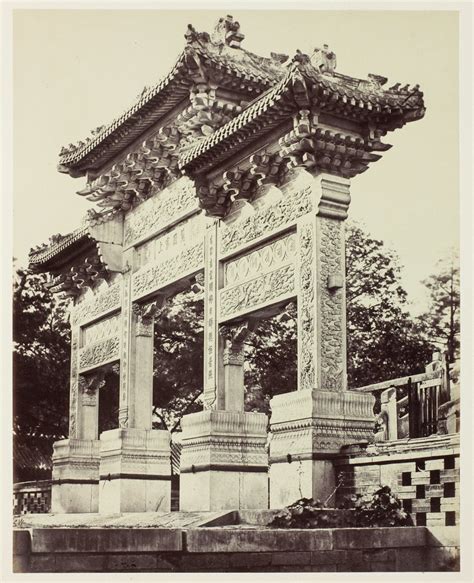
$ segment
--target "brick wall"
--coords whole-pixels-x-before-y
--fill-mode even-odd
[[[51,509],[51,481],[45,480],[34,482],[26,482],[14,484],[13,493],[13,511],[15,515],[20,515],[32,513],[49,513]]]
[[[459,508],[459,484],[460,480],[459,435],[451,435],[399,441],[380,444],[364,452],[354,453],[336,462],[338,480],[343,483],[337,493],[337,503],[341,503],[346,496],[358,493],[363,494],[371,493],[382,485],[387,485],[402,500],[404,509],[411,515],[415,526],[458,526],[460,521]]]

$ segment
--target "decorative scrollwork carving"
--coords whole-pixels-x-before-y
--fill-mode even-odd
[[[245,311],[249,311],[262,305],[271,302],[284,295],[293,293],[295,291],[294,280],[294,265],[290,264],[265,274],[260,277],[230,288],[223,289],[220,295],[221,317],[225,317]]]

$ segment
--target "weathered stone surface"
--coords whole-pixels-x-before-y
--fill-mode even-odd
[[[346,528],[340,529],[334,529],[333,534],[334,548],[343,549],[362,549],[408,547],[425,546],[426,542],[426,529],[422,527],[404,527],[378,528],[374,527],[369,529]]]
[[[46,529],[34,529],[32,533],[32,553],[56,553],[79,552],[90,553],[121,552],[153,552],[182,550],[182,539],[180,530],[168,529]]]
[[[28,554],[31,550],[31,541],[30,532],[26,530],[13,530],[13,555],[23,555]]]
[[[263,531],[253,530],[219,530],[203,528],[198,530],[188,531],[186,536],[188,552],[203,552],[204,550],[216,552],[268,552],[277,549],[281,551],[312,551],[332,548],[332,531],[328,529],[308,531],[294,529],[290,530],[267,530]]]

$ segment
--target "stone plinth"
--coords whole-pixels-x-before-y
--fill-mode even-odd
[[[103,514],[127,512],[166,512],[170,510],[171,488],[170,441],[169,432],[160,430],[125,429],[115,429],[101,433],[100,439],[100,481],[99,512]]]
[[[181,456],[180,483],[180,509],[184,511],[268,508],[268,455],[266,450],[267,432],[267,415],[260,413],[248,413],[237,411],[207,410],[185,416],[182,421],[183,435],[183,446]]]
[[[372,411],[373,399],[372,395],[352,392],[320,391],[301,390],[276,396],[271,401],[272,416],[271,420],[270,465],[270,508],[283,507],[303,497],[311,497],[325,501],[335,489],[335,475],[332,460],[340,451],[341,447],[353,443],[367,441],[373,434],[374,417]],[[334,497],[327,504],[334,504]]]
[[[65,439],[54,443],[52,460],[53,464],[51,509],[52,513],[85,513],[98,511],[99,477],[99,440],[94,440]]]

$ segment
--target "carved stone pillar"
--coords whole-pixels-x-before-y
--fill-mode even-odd
[[[204,372],[203,387],[203,401],[205,409],[224,409],[224,396],[222,388],[218,386],[218,353],[221,340],[218,335],[216,306],[219,280],[219,266],[217,256],[217,238],[218,220],[213,220],[206,230],[205,241],[204,298],[204,357],[203,368]]]
[[[169,431],[152,429],[153,369],[153,337],[154,317],[158,309],[162,307],[164,299],[161,299],[146,305],[133,305],[130,311],[130,337],[127,343],[129,349],[126,356],[128,373],[126,389],[127,403],[127,414],[126,427],[103,432],[100,438],[100,480],[99,511],[104,514],[121,512],[170,511],[171,485],[170,440]]]
[[[256,324],[253,322],[244,322],[233,325],[222,325],[219,330],[223,343],[222,350],[220,356],[222,360],[222,378],[225,408],[226,411],[244,411],[244,395],[245,391],[244,380],[244,341],[252,331]]]
[[[52,496],[51,503],[51,511],[56,514],[65,513],[86,513],[98,511],[99,488],[99,440],[84,440],[75,438],[55,442],[53,448]]]
[[[207,410],[184,416],[182,420],[183,442],[180,473],[180,509],[184,511],[268,508],[268,454],[266,450],[268,416],[261,413],[247,413],[235,411]]]
[[[158,310],[162,307],[164,300],[160,300],[144,306],[133,305],[133,332],[130,355],[131,359],[130,367],[133,367],[134,371],[131,384],[129,388],[130,392],[129,413],[128,428],[152,429],[153,386],[153,343],[154,317]]]
[[[345,247],[344,222],[350,200],[348,179],[326,174],[314,176],[299,168],[294,171],[291,179],[311,186],[314,210],[298,220],[297,231],[299,245],[298,336],[298,391],[279,395],[271,399],[270,496],[270,507],[282,507],[304,496],[325,500],[335,488],[335,476],[331,461],[344,445],[369,440],[373,431],[372,396],[347,390],[346,360],[345,271]]]
[[[51,507],[53,513],[98,512],[99,459],[98,420],[98,391],[104,383],[104,373],[100,368],[96,373],[85,376],[77,374],[77,360],[75,352],[76,339],[73,333],[72,349],[70,427],[71,435],[69,439],[59,441],[54,444],[53,449],[52,496]]]
[[[87,440],[98,440],[98,434],[98,392],[105,384],[104,374],[106,373],[102,367],[95,372],[87,375],[79,375],[79,396],[78,400],[79,404],[78,421],[79,422],[77,435],[80,439]]]
[[[186,511],[254,508],[266,508],[268,504],[268,454],[266,448],[268,419],[265,414],[244,412],[244,341],[254,328],[255,321],[223,326],[219,329],[220,334],[216,337],[216,324],[217,280],[219,269],[215,252],[210,252],[216,244],[214,237],[207,245],[207,254],[206,270],[211,268],[212,274],[206,273],[205,282],[206,291],[205,302],[205,358],[204,401],[206,409],[202,412],[186,415],[182,419],[182,445],[180,475],[180,509]],[[209,229],[208,236],[213,234]]]

